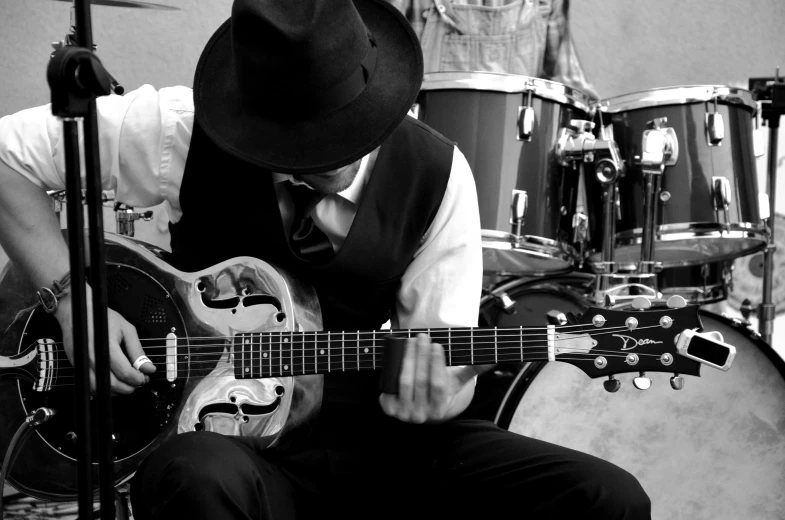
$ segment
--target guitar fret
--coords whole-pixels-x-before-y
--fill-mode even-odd
[[[448,328],[448,340],[447,344],[448,352],[448,360],[447,364],[448,366],[452,366],[452,349],[451,332],[451,328]]]
[[[249,341],[251,357],[251,378],[262,378],[261,355],[261,350],[262,334],[250,334],[250,343]]]
[[[494,328],[494,360],[495,364],[498,364],[498,330],[496,326]]]
[[[344,340],[345,336],[343,331],[341,331],[341,363],[342,371],[346,371],[345,364],[345,347]]]
[[[474,365],[474,330],[470,328],[470,346],[471,360],[471,364]]]
[[[327,351],[328,368],[328,372],[331,372],[331,357],[330,353],[331,343],[330,344],[331,335],[330,331],[328,331],[327,342],[327,346],[326,353]]]

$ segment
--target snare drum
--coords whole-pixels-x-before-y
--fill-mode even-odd
[[[589,97],[579,91],[558,83],[524,76],[476,72],[440,72],[426,74],[416,109],[418,118],[456,143],[467,159],[476,180],[483,240],[484,267],[487,273],[529,275],[553,274],[572,270],[576,257],[573,223],[575,219],[579,180],[578,170],[560,165],[554,152],[559,138],[572,120],[587,120]],[[520,233],[516,233],[511,206],[514,189],[527,193],[528,206]]]
[[[652,260],[666,267],[685,266],[730,259],[751,254],[766,246],[766,230],[759,216],[756,165],[753,147],[753,117],[756,107],[750,91],[722,86],[685,86],[654,89],[601,100],[597,119],[617,143],[625,163],[626,174],[618,183],[619,196],[615,244],[615,262],[627,263],[640,261],[644,214],[644,176],[641,162],[644,134],[659,129],[673,137],[672,157],[661,175],[661,190],[655,194],[656,217]],[[593,179],[586,179],[588,215],[595,261],[600,261],[602,209],[600,185]]]
[[[733,285],[733,262],[716,262],[714,263],[693,266],[668,268],[658,274],[658,290],[663,293],[663,297],[667,300],[670,296],[677,295],[683,296],[688,303],[701,305],[726,300]]]

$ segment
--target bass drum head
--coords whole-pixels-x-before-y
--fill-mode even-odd
[[[480,327],[497,327],[544,326],[548,324],[547,314],[552,311],[580,313],[589,308],[589,304],[582,295],[580,287],[590,278],[580,276],[576,274],[567,276],[547,279],[518,279],[500,282],[481,299],[479,322]],[[494,420],[515,378],[528,363],[499,364],[479,376],[474,397],[466,411],[461,414],[462,418]]]
[[[499,421],[500,426],[521,434],[592,454],[624,468],[637,478],[652,500],[652,519],[688,518],[692,520],[753,518],[757,520],[782,519],[785,511],[785,364],[767,344],[727,319],[702,310],[701,317],[705,330],[722,332],[726,343],[736,346],[737,355],[730,370],[726,373],[704,366],[701,378],[685,378],[684,390],[674,391],[670,386],[667,373],[648,373],[654,383],[648,391],[638,391],[625,376],[620,392],[607,394],[600,381],[589,380],[578,368],[562,363],[532,363],[521,372],[501,408],[500,418],[509,417],[508,422]]]

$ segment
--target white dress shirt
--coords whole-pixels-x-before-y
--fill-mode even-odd
[[[100,160],[103,190],[115,190],[116,199],[131,206],[146,207],[167,203],[171,222],[177,222],[182,216],[179,193],[190,141],[194,117],[192,90],[186,86],[157,89],[146,85],[123,96],[112,95],[98,99]],[[396,316],[392,324],[394,328],[452,327],[477,326],[482,275],[481,237],[476,189],[470,168],[462,153],[455,147],[450,178],[439,210],[401,281],[397,294]],[[26,110],[0,119],[0,160],[41,188],[49,190],[64,189],[65,174],[62,123],[52,115],[47,105]],[[313,217],[316,225],[326,233],[336,251],[343,245],[370,175],[367,156],[362,162],[353,184],[343,192],[325,197],[317,206]],[[279,196],[279,205],[284,216],[291,211],[289,198]],[[246,196],[238,185],[238,202]],[[274,174],[279,182],[289,176]],[[221,182],[221,172],[215,172],[217,182]],[[282,186],[277,184],[276,190],[280,193]]]

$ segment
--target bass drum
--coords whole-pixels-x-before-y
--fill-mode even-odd
[[[701,379],[686,378],[684,390],[671,390],[667,374],[649,374],[654,383],[648,391],[638,391],[625,380],[619,393],[607,393],[599,381],[590,380],[574,366],[561,363],[529,363],[518,375],[497,414],[497,424],[512,431],[591,454],[612,462],[633,474],[652,499],[652,518],[724,519],[753,518],[757,520],[782,519],[785,506],[785,364],[767,344],[730,320],[702,310],[701,317],[705,330],[722,332],[726,342],[736,347],[737,355],[731,369],[726,373],[704,366]]]
[[[495,327],[544,326],[548,324],[548,314],[569,313],[582,313],[591,306],[583,295],[588,290],[586,286],[595,278],[591,275],[576,272],[568,275],[546,279],[539,278],[527,279],[520,278],[499,282],[491,289],[484,291],[478,320],[480,327]],[[462,418],[494,420],[507,393],[526,363],[499,364],[479,376],[474,397],[466,411],[462,413]]]

